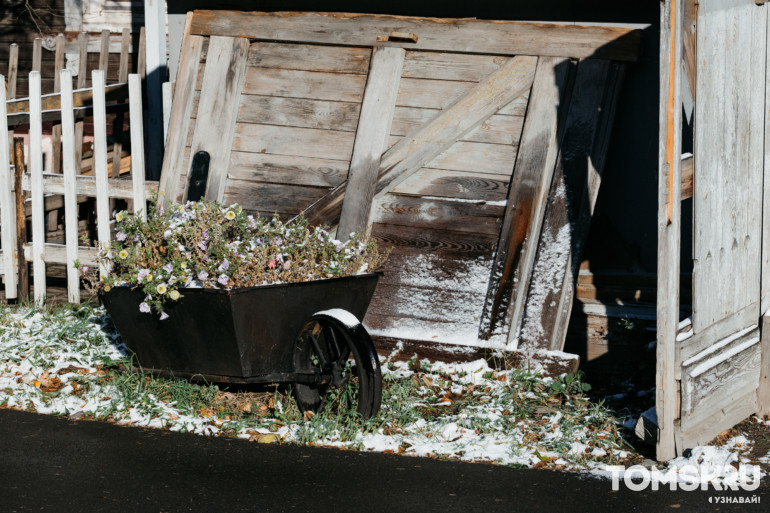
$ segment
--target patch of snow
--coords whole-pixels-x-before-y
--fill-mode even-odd
[[[347,327],[353,329],[360,325],[360,322],[355,315],[346,310],[338,308],[334,308],[336,309],[332,309],[321,311],[316,313],[316,315],[326,315],[334,318],[339,321]]]

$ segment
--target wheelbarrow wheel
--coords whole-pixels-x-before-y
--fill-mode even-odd
[[[332,388],[343,389],[351,383],[357,390],[357,411],[365,420],[376,414],[380,407],[382,388],[382,377],[378,357],[370,336],[355,316],[344,310],[339,309],[314,314],[299,333],[295,343],[293,362],[294,372],[316,372],[332,376],[331,383],[316,385],[296,383],[294,387],[294,394],[299,407],[303,412],[308,411],[318,412],[322,410],[324,397]],[[349,361],[352,353],[354,364],[351,368]]]

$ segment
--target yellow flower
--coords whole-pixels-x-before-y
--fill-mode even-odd
[[[182,261],[180,265],[182,269],[186,269],[187,267],[187,266],[186,262]]]
[[[146,278],[147,281],[151,281],[153,280],[153,276],[151,273],[147,275]]]
[[[120,222],[123,220],[123,216],[124,217],[122,212],[118,212],[115,216],[115,220],[118,222]]]
[[[157,292],[160,294],[165,294],[167,291],[167,287],[163,282],[156,287]]]
[[[169,297],[173,300],[175,301],[179,299],[181,295],[180,294],[177,290],[171,290],[173,291],[169,292]]]
[[[118,255],[120,259],[124,259],[128,258],[129,255],[127,251],[125,250],[121,250],[118,254]]]
[[[232,210],[229,210],[225,215],[226,219],[231,220],[235,219],[236,215]]]
[[[105,285],[104,287],[104,291],[107,292],[109,292],[111,290],[111,286],[109,285]]]

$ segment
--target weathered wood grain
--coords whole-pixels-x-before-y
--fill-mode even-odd
[[[294,43],[290,44],[282,43],[256,42],[251,44],[248,60],[248,66],[253,67],[289,69],[307,71],[316,71],[364,75],[368,74],[371,52],[371,48],[362,48],[315,45]]]
[[[398,48],[375,48],[372,58],[355,139],[347,182],[347,189],[340,216],[337,235],[338,240],[347,241],[350,233],[368,230],[370,215],[382,155],[387,148],[395,107],[395,103],[404,62],[405,50]]]
[[[373,222],[416,227],[421,227],[491,234],[499,232],[501,219],[505,208],[499,205],[491,205],[481,201],[461,201],[437,198],[428,199],[419,197],[388,195],[378,200],[372,214]]]
[[[421,168],[463,136],[475,128],[505,105],[531,87],[537,58],[529,57],[515,57],[480,83],[465,96],[461,98],[424,126],[392,147],[383,155],[377,184],[376,195],[382,196],[409,176]],[[311,222],[333,222],[339,214],[345,187],[344,182],[305,213]]]
[[[274,213],[296,215],[323,196],[329,190],[324,188],[283,184],[255,184],[249,181],[245,182],[231,179],[227,183],[224,199],[225,204],[238,203],[247,211],[256,212],[266,212],[270,216]]]
[[[123,150],[123,141],[124,114],[121,110],[116,116],[113,123],[113,131],[114,137],[111,177],[120,177],[120,156]],[[128,77],[128,60],[130,40],[130,29],[124,28],[122,32],[118,79],[118,83],[127,83]],[[106,80],[106,72],[105,74],[105,82]]]
[[[400,107],[416,107],[434,109],[443,109],[452,104],[472,90],[477,86],[477,82],[469,81],[455,81],[403,78],[400,83],[396,105]]]
[[[362,98],[367,76],[343,73],[290,70],[271,68],[256,68],[252,67],[246,69],[246,78],[242,94],[297,98],[309,98],[313,99],[360,103]]]
[[[763,189],[762,246],[761,281],[761,294],[760,311],[763,315],[770,310],[770,155],[766,150],[764,164]],[[766,112],[765,119],[765,149],[770,148],[770,116]],[[770,27],[770,7],[766,3],[763,7],[767,18],[767,26]],[[766,88],[765,104],[770,106],[770,88]],[[767,59],[765,63],[766,69],[770,69],[770,52],[768,52]],[[766,44],[770,49],[770,30],[769,28]]]
[[[190,124],[196,80],[203,38],[198,36],[188,36],[184,42],[180,58],[176,83],[175,100],[172,107],[171,118],[169,124],[169,133],[160,180],[160,189],[163,193],[159,199],[160,204],[165,204],[169,201],[175,201],[182,188],[180,181],[182,174],[186,172],[183,162],[187,137]]]
[[[346,161],[350,161],[355,137],[355,133],[332,130],[321,130],[302,128],[240,123],[236,123],[232,149],[236,151],[292,156],[310,157]]]
[[[14,238],[16,222],[16,206],[14,201],[13,186],[13,171],[11,165],[9,133],[6,118],[6,91],[5,87],[0,87],[0,208],[4,214],[0,218],[1,227],[0,233],[2,248],[3,279],[5,283],[5,293],[6,299],[17,299],[17,267],[15,242]]]
[[[403,76],[409,78],[416,78],[440,80],[449,80],[479,82],[496,70],[506,61],[506,57],[487,55],[473,55],[457,53],[408,51],[404,63]]]
[[[581,58],[590,57],[618,60],[636,60],[639,51],[640,31],[626,28],[601,26],[565,25],[518,22],[489,22],[472,19],[443,19],[339,13],[317,13],[283,12],[270,13],[226,11],[195,11],[190,28],[191,34],[216,35],[257,38],[274,41],[303,41],[324,44],[359,46],[371,46],[377,42],[377,36],[386,36],[394,32],[404,32],[418,35],[418,41],[405,43],[391,42],[385,44],[417,50],[460,52],[499,55],[532,55],[563,56]]]
[[[45,197],[45,212],[64,206],[60,201],[54,201],[55,196],[49,195],[63,195],[65,190],[64,185],[64,177],[60,174],[42,173],[42,186]],[[133,179],[121,178],[110,178],[107,183],[108,195],[113,198],[134,199],[134,192]],[[86,202],[87,197],[97,197],[96,177],[88,175],[78,175],[76,179],[76,186],[78,193],[78,203]],[[145,181],[143,187],[145,196],[149,195],[158,190],[158,181]],[[22,189],[32,191],[32,177],[26,173],[22,182]],[[28,215],[32,215],[30,210],[28,208]]]
[[[278,184],[285,183],[334,188],[346,179],[348,172],[348,162],[344,160],[339,160],[308,157],[302,157],[233,151],[230,156],[229,173],[229,178],[235,180],[273,183]]]
[[[462,141],[457,141],[423,166],[427,168],[474,172],[500,175],[506,177],[511,177],[518,147],[513,145],[492,144]],[[404,138],[392,136],[389,140],[391,148]]]
[[[519,347],[522,351],[547,350],[563,351],[575,294],[574,283],[578,276],[582,253],[599,190],[619,87],[620,65],[591,59],[580,62],[572,91],[559,158],[550,188],[544,220],[527,296],[525,310],[522,320]]]
[[[729,395],[728,389],[732,388],[734,396],[738,396],[743,389],[757,389],[760,373],[760,335],[758,327],[754,325],[723,340],[716,340],[712,346],[682,363],[682,393],[681,411],[682,415],[690,414],[712,400],[717,393]]]
[[[546,205],[546,197],[551,183],[564,129],[564,119],[567,109],[568,86],[571,79],[571,65],[569,59],[539,58],[528,109],[512,179],[510,192],[500,233],[500,239],[485,303],[479,334],[480,339],[488,339],[500,325],[508,329],[508,346],[515,348],[531,271],[535,256]]]
[[[64,45],[65,39],[63,34],[59,34],[55,40],[55,53],[54,88],[54,92],[60,91],[60,73],[64,66]],[[61,125],[55,124],[52,131],[52,170],[55,174],[61,172],[60,168],[61,164]],[[55,219],[55,213],[49,217],[49,228],[55,229],[55,226],[51,227],[50,224],[56,225],[55,220],[52,224],[51,221]]]
[[[15,215],[16,221],[15,233],[16,237],[16,247],[18,278],[18,296],[20,301],[28,301],[30,289],[28,261],[24,255],[22,250],[27,241],[28,236],[25,216],[25,196],[21,186],[22,179],[26,165],[24,139],[16,137],[13,144],[14,187],[15,203],[16,211]]]
[[[288,98],[252,95],[241,95],[237,122],[244,123],[253,123],[308,128],[329,129],[354,132],[358,124],[361,105],[357,103],[309,99],[303,98]]]
[[[209,153],[211,159],[205,197],[212,201],[223,201],[230,153],[233,143],[238,103],[244,80],[249,43],[247,39],[218,37],[210,37],[209,47],[191,149],[193,155],[201,151]]]
[[[700,6],[698,17],[698,64],[696,117],[698,124],[695,137],[693,277],[693,324],[696,333],[725,317],[756,301],[760,294],[760,264],[764,126],[763,108],[765,97],[765,72],[766,16],[756,16],[758,8],[749,2],[717,2]]]
[[[441,197],[474,200],[501,202],[506,200],[510,180],[505,176],[473,172],[423,168],[414,174],[391,191],[391,194]]]
[[[518,145],[524,120],[524,116],[493,115],[459,140],[463,141],[511,145]],[[396,107],[390,135],[397,136],[406,136],[440,114],[441,110],[409,107]]]
[[[372,236],[385,248],[392,248],[395,253],[408,253],[415,256],[427,253],[442,255],[448,259],[458,258],[471,259],[481,257],[486,259],[490,258],[497,241],[497,234],[462,232],[450,230],[441,230],[434,227],[427,228],[375,223],[372,227]]]
[[[676,446],[675,439],[677,412],[677,392],[675,376],[676,340],[679,321],[679,298],[681,214],[681,60],[682,0],[666,0],[661,10],[660,49],[660,72],[658,182],[658,260],[656,406],[659,434],[656,450],[656,457],[660,462],[673,458],[682,448]]]

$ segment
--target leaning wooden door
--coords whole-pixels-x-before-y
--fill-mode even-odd
[[[756,398],[760,369],[760,339],[759,335],[762,228],[766,46],[766,5],[759,6],[752,0],[708,0],[700,3],[697,22],[697,71],[695,121],[693,258],[694,262],[692,331],[678,337],[676,369],[681,390],[677,451],[703,443],[756,411]]]

